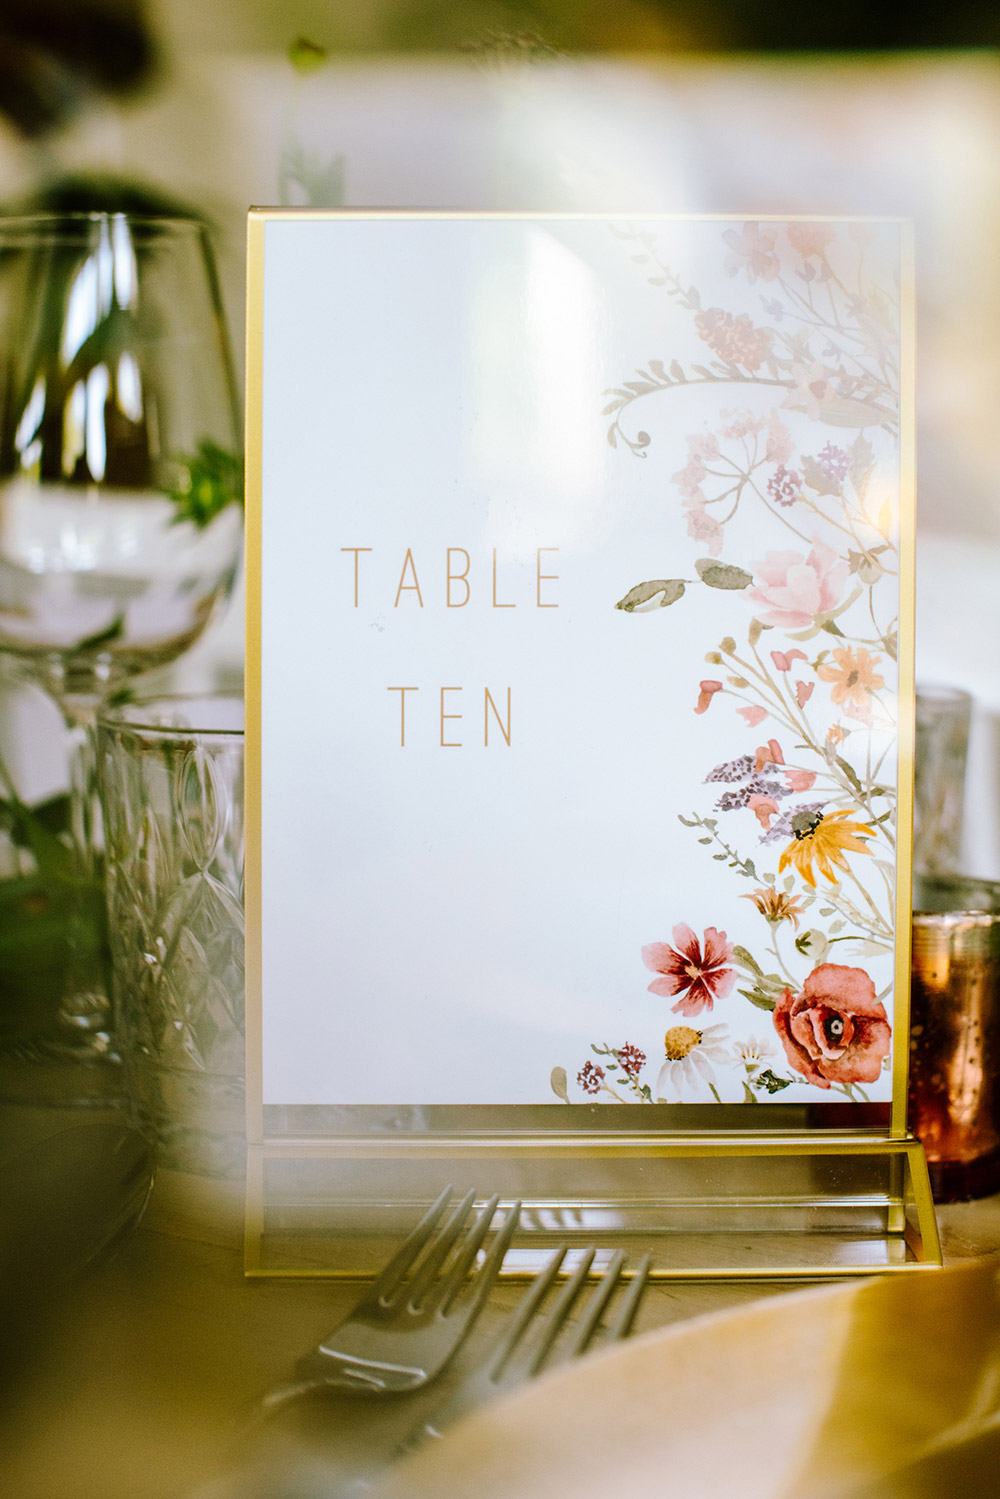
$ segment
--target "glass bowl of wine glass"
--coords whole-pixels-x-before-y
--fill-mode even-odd
[[[0,653],[50,695],[61,711],[69,739],[71,823],[63,868],[53,871],[66,910],[67,974],[57,1013],[38,1023],[38,1053],[95,1065],[114,1056],[114,1028],[104,981],[100,933],[95,930],[100,868],[92,728],[98,705],[141,673],[173,662],[197,640],[231,591],[241,551],[243,481],[238,394],[215,268],[205,224],[195,218],[144,218],[125,213],[52,213],[0,220]]]

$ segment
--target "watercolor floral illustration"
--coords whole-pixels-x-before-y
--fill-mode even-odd
[[[696,590],[713,590],[726,605],[727,634],[681,645],[692,654],[690,697],[676,712],[711,724],[720,751],[678,815],[698,853],[726,868],[733,890],[708,924],[695,920],[681,893],[634,955],[637,1032],[592,1041],[591,1055],[552,1070],[552,1089],[564,1102],[785,1102],[787,1097],[865,1101],[890,1065],[895,885],[896,664],[898,631],[899,287],[882,267],[895,258],[873,224],[803,222],[718,225],[716,289],[728,279],[733,306],[707,305],[683,272],[665,263],[651,229],[622,225],[612,231],[656,295],[667,298],[700,356],[654,358],[606,394],[607,439],[618,462],[665,463],[664,492],[698,557],[676,575],[625,580],[616,604],[636,630],[660,629],[683,614]],[[642,420],[698,384],[698,429],[665,434],[663,420]],[[658,1049],[638,1045],[658,1016]],[[694,411],[689,393],[676,409]]]

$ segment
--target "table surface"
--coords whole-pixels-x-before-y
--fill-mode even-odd
[[[8,1361],[6,1397],[0,1404],[0,1489],[10,1499],[157,1499],[192,1494],[242,1464],[255,1404],[268,1389],[292,1376],[294,1361],[340,1320],[358,1297],[358,1284],[323,1281],[244,1280],[241,1246],[232,1235],[167,1233],[153,1210],[110,1259],[78,1278],[35,1317]],[[648,1287],[635,1326],[639,1332],[745,1303],[755,1298],[788,1294],[788,1284],[661,1283]],[[1000,1251],[1000,1196],[973,1203],[950,1205],[938,1211],[947,1263]],[[0,1163],[55,1127],[45,1110],[0,1108]],[[478,1335],[489,1336],[522,1288],[510,1283],[498,1287]],[[60,1111],[59,1128],[73,1124],[69,1111]]]

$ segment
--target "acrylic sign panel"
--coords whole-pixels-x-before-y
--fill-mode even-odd
[[[890,1099],[898,911],[896,811],[900,702],[910,704],[907,566],[899,564],[907,456],[900,438],[900,225],[892,223],[276,214],[263,217],[259,557],[250,560],[261,639],[250,641],[260,730],[259,809],[263,1102],[287,1104],[791,1103]]]

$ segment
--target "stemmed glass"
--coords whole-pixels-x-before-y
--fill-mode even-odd
[[[69,941],[67,992],[41,1049],[87,1062],[114,1053],[100,942],[95,940],[100,866],[92,728],[98,704],[141,672],[172,662],[192,645],[232,588],[242,539],[242,465],[236,386],[214,264],[204,225],[193,219],[150,219],[115,212],[0,219],[0,649],[50,695],[61,711],[69,739],[71,842],[62,871]]]

